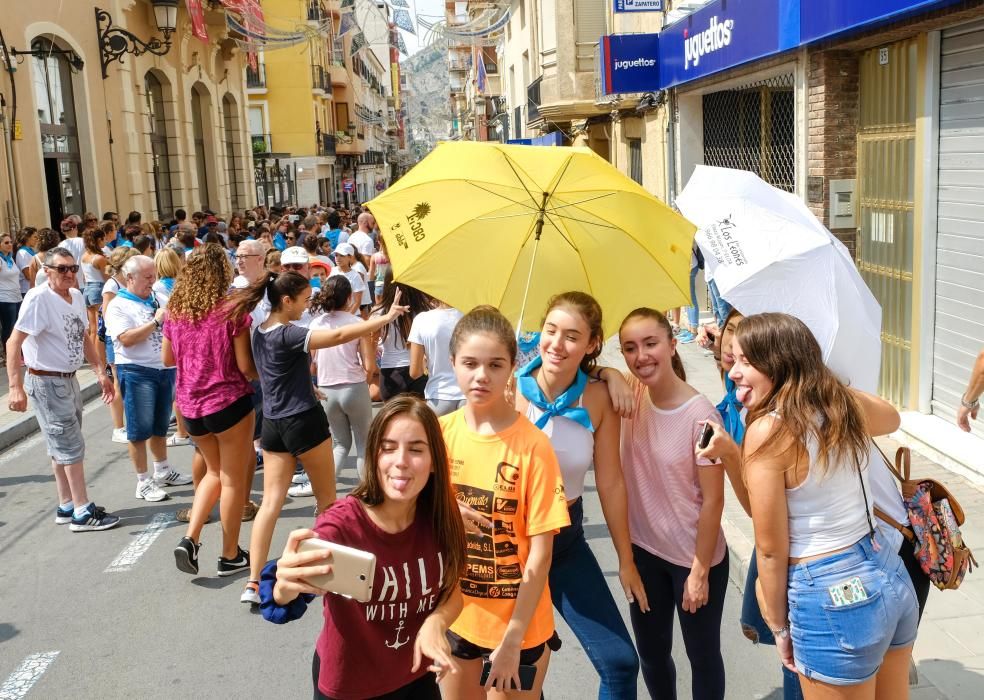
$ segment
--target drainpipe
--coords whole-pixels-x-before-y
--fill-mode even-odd
[[[11,223],[10,228],[13,233],[20,228],[20,216],[18,200],[19,195],[14,173],[12,139],[12,124],[7,125],[6,116],[6,100],[0,94],[0,129],[3,133],[7,158],[5,158],[11,194],[10,209],[8,213]]]

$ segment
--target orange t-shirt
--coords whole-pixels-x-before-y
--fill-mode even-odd
[[[548,437],[520,414],[513,425],[496,435],[481,435],[471,430],[466,423],[463,409],[440,418],[451,465],[451,477],[458,499],[493,520],[493,529],[479,534],[467,533],[467,566],[460,585],[464,598],[463,610],[450,629],[477,646],[493,649],[500,644],[512,615],[529,552],[532,536],[557,531],[570,523],[559,465]],[[533,647],[546,642],[555,632],[549,587],[545,587],[523,639],[522,649]]]

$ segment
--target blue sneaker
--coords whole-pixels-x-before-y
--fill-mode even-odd
[[[685,331],[676,337],[678,341],[683,344],[687,344],[695,342],[696,338],[694,334],[689,331]]]
[[[110,529],[119,524],[119,517],[106,513],[105,509],[97,506],[91,502],[81,517],[73,516],[72,521],[69,527],[72,532],[98,531]]]
[[[56,510],[55,523],[60,525],[72,523],[74,514],[74,508],[71,506],[63,510],[60,505]]]
[[[262,470],[264,466],[264,460],[262,451],[256,450],[256,465],[255,470],[258,471]]]

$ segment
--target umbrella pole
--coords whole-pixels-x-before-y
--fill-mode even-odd
[[[549,196],[549,193],[543,193],[543,201],[537,218],[535,234],[533,254],[525,288],[519,318],[516,329],[517,338],[519,338],[522,332],[522,323],[524,319],[527,301],[538,251],[538,248],[544,224],[546,202]]]

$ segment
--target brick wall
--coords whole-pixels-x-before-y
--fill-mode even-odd
[[[829,50],[812,52],[808,56],[809,65],[807,81],[808,111],[807,165],[809,177],[823,177],[822,201],[810,202],[809,207],[825,225],[829,225],[829,182],[838,179],[852,179],[856,177],[859,92],[859,70],[857,54],[849,51]],[[844,229],[832,231],[854,255],[856,244],[856,229]]]

